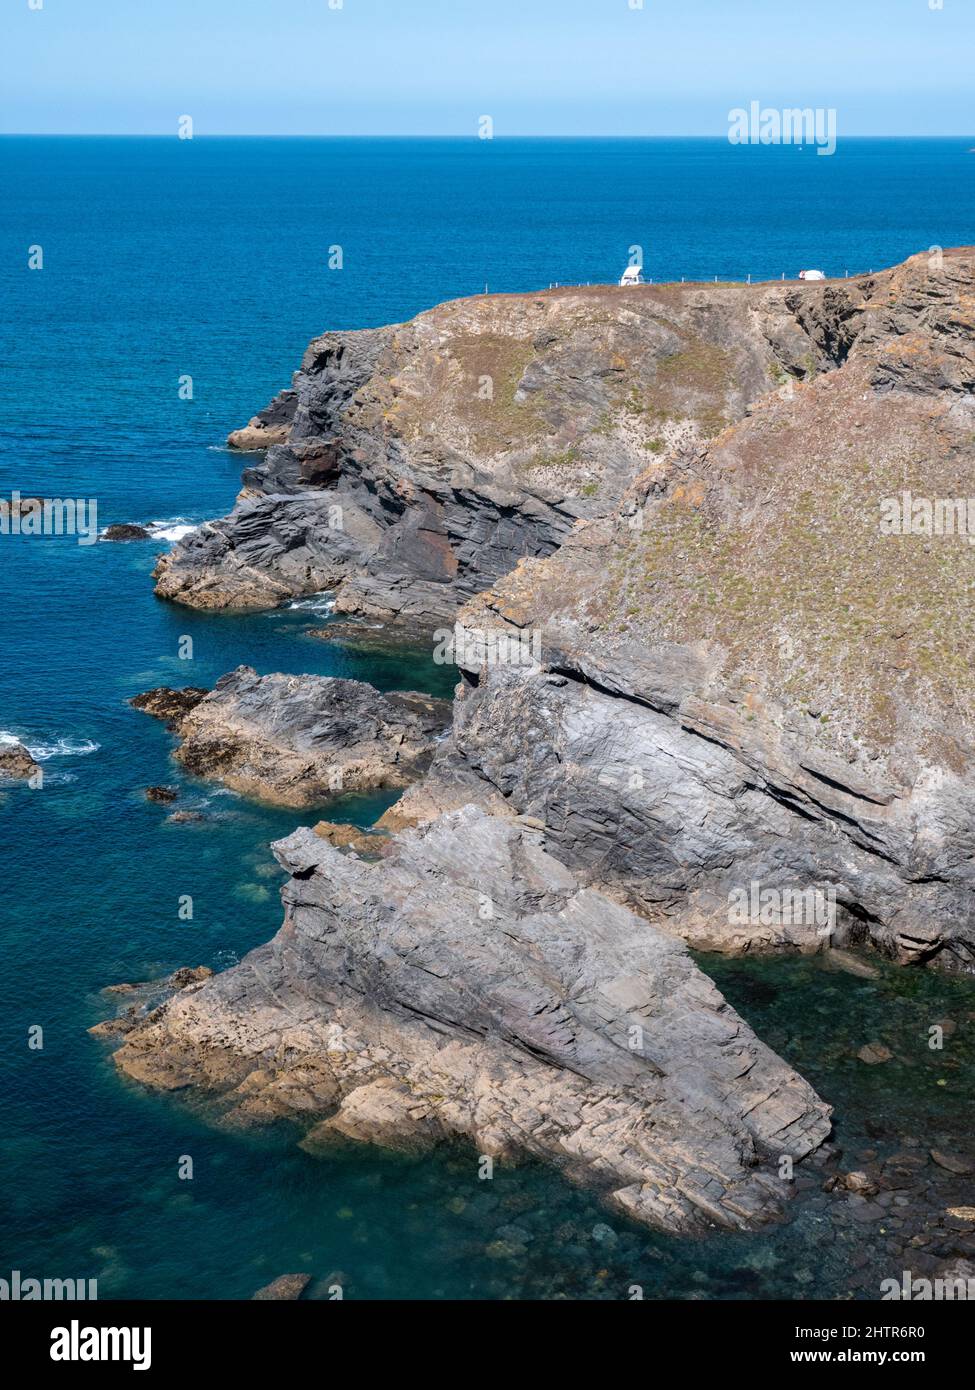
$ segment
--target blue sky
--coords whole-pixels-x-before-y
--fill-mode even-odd
[[[975,0],[944,0],[940,10],[928,0],[817,0],[809,5],[776,0],[642,0],[551,0],[341,0],[287,0],[42,0],[42,9],[30,10],[30,0],[4,0],[1,23],[4,41],[0,131],[173,134],[179,115],[192,114],[197,134],[473,134],[478,116],[491,114],[497,134],[725,134],[729,109],[757,99],[767,106],[836,107],[840,134],[975,134]]]

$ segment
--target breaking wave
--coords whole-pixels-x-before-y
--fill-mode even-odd
[[[320,616],[326,617],[331,615],[335,606],[335,597],[333,593],[322,593],[305,598],[294,600],[287,606],[289,610],[297,610],[308,611]]]
[[[99,750],[101,744],[89,739],[75,739],[68,737],[58,738],[51,742],[34,741],[28,736],[20,737],[5,731],[0,731],[0,746],[18,744],[23,745],[37,762],[43,762],[54,758],[87,756]]]

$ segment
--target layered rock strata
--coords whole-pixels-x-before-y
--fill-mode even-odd
[[[395,838],[380,864],[348,857],[306,829],[275,846],[279,860],[292,876],[284,891],[286,919],[279,934],[233,969],[177,996],[127,1037],[115,1060],[126,1074],[165,1090],[195,1085],[216,1091],[237,1120],[288,1114],[307,1126],[305,1144],[316,1149],[345,1137],[415,1151],[454,1137],[505,1163],[526,1155],[552,1162],[570,1178],[599,1188],[620,1209],[648,1225],[671,1231],[750,1228],[778,1215],[792,1187],[778,1175],[782,1156],[799,1160],[821,1145],[830,1131],[829,1109],[797,1074],[764,1046],[693,963],[683,944],[576,880],[544,847],[540,833],[470,808]]]
[[[198,692],[152,691],[134,703],[168,721],[181,740],[175,758],[193,774],[217,780],[241,794],[275,804],[300,808],[319,804],[341,793],[380,787],[403,787],[420,774],[431,758],[436,738],[444,732],[450,720],[450,703],[412,692],[383,694],[364,682],[316,676],[260,675],[244,665],[221,678],[212,691],[197,699]]]

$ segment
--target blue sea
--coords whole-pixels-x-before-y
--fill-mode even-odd
[[[155,542],[80,546],[71,538],[0,537],[0,732],[21,737],[44,763],[45,787],[0,789],[3,918],[0,981],[0,1277],[98,1278],[100,1297],[244,1298],[283,1272],[308,1271],[322,1296],[339,1274],[348,1298],[625,1298],[635,1284],[650,1298],[876,1296],[876,1270],[856,1266],[863,1242],[826,1232],[820,1211],[800,1195],[786,1224],[764,1234],[682,1242],[639,1231],[554,1175],[528,1165],[479,1183],[472,1155],[460,1150],[411,1161],[364,1150],[313,1160],[285,1137],[222,1132],[192,1100],[147,1095],[116,1076],[108,1048],[85,1031],[115,1009],[103,986],[158,977],[182,964],[225,968],[276,931],[281,914],[270,842],[318,816],[269,810],[187,778],[170,763],[171,735],[126,702],[155,684],[208,684],[233,666],[351,675],[381,686],[448,692],[449,679],[424,650],[396,657],[356,655],[307,636],[324,614],[308,606],[249,616],[193,613],[155,600],[149,572],[168,535],[232,507],[242,462],[222,441],[285,385],[314,333],[402,320],[448,297],[617,279],[636,245],[654,279],[792,278],[807,265],[840,275],[888,266],[919,250],[975,241],[975,159],[966,140],[846,140],[830,159],[810,149],[733,147],[720,140],[105,139],[20,137],[0,139],[0,359],[3,363],[0,495],[97,498],[99,523],[158,523]],[[956,1132],[959,1091],[970,1094],[975,1059],[962,1049],[956,1071],[914,1044],[934,1018],[974,1004],[968,983],[884,969],[874,982],[825,972],[815,961],[706,962],[737,1008],[837,1106],[837,1132],[855,1151],[880,1124],[891,1140]],[[172,825],[144,788],[180,783],[184,805],[207,816],[200,824]],[[865,1070],[855,1049],[879,1038],[914,1060]],[[328,814],[369,825],[391,798],[352,799]],[[29,247],[43,248],[43,269],[28,269]],[[177,915],[183,894],[194,899],[192,922]],[[182,1156],[193,1157],[193,1180],[179,1178]],[[193,637],[193,660],[179,657],[184,637]],[[27,1046],[39,1025],[44,1048]]]

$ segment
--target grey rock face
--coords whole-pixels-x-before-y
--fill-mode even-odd
[[[677,1231],[753,1227],[777,1215],[792,1188],[777,1175],[781,1155],[802,1159],[828,1137],[830,1111],[805,1082],[762,1044],[693,963],[684,945],[578,881],[543,848],[541,833],[469,808],[394,839],[382,862],[373,864],[345,856],[306,829],[275,846],[280,862],[294,875],[284,890],[286,921],[275,939],[228,972],[179,995],[128,1036],[115,1061],[129,1075],[165,1089],[197,1084],[222,1092],[239,1120],[300,1113],[310,1126],[305,1144],[313,1150],[343,1137],[414,1149],[458,1135],[501,1162],[527,1154],[553,1162],[571,1178],[601,1188],[618,1207],[651,1226]]]
[[[222,521],[202,525],[159,561],[156,571],[158,594],[198,608],[273,608],[293,597],[311,595],[334,588],[351,568],[364,564],[378,542],[379,528],[344,495],[319,492],[242,498],[233,512]]]
[[[606,652],[599,663],[560,656],[561,671],[488,669],[456,705],[452,738],[440,751],[428,779],[434,789],[453,783],[467,800],[501,797],[508,809],[543,821],[551,851],[586,882],[622,891],[629,902],[700,948],[733,951],[778,947],[812,951],[864,940],[906,963],[938,957],[941,965],[970,968],[975,960],[974,872],[975,798],[969,786],[947,773],[904,787],[862,772],[768,720],[750,722],[746,707],[704,699],[692,690],[693,660],[674,662],[623,648],[614,662]],[[421,821],[443,805],[418,785],[397,813],[416,807]],[[786,911],[758,910],[752,886],[779,894]],[[796,892],[820,897],[786,898]]]
[[[315,805],[343,792],[382,786],[402,786],[418,775],[432,754],[435,738],[450,721],[450,703],[411,693],[382,694],[364,682],[313,676],[259,675],[250,667],[241,667],[221,678],[212,692],[194,705],[176,724],[182,743],[175,757],[196,775],[215,778],[240,793],[279,804],[298,807]]]
[[[538,637],[543,670],[528,672],[465,658],[473,686],[458,707],[454,742],[443,749],[431,777],[440,794],[479,781],[508,807],[544,819],[552,851],[593,884],[604,884],[696,944],[730,950],[823,947],[862,939],[900,961],[975,971],[975,684],[960,651],[975,573],[971,535],[944,527],[882,529],[881,510],[908,482],[918,498],[955,498],[967,495],[975,393],[970,389],[975,253],[947,252],[940,268],[921,256],[857,286],[828,286],[818,297],[790,296],[793,314],[833,368],[805,384],[770,394],[696,457],[660,459],[635,484],[616,518],[579,526],[552,557],[525,564],[464,607],[459,619],[465,630]],[[425,813],[421,788],[398,810]]]
[[[463,623],[507,634],[543,632],[541,660],[525,667],[460,660],[468,681],[430,770],[382,820],[377,855],[369,864],[304,831],[281,843],[286,921],[276,940],[128,1033],[118,1065],[151,1086],[213,1088],[239,1123],[304,1114],[309,1149],[352,1138],[415,1151],[454,1136],[501,1160],[526,1153],[550,1161],[648,1224],[679,1231],[756,1225],[776,1214],[786,1193],[775,1160],[810,1154],[828,1133],[828,1107],[752,1034],[693,964],[686,948],[817,950],[865,941],[904,962],[975,963],[972,699],[955,629],[944,642],[938,622],[967,611],[972,550],[878,546],[878,508],[925,453],[924,487],[957,496],[971,443],[971,256],[956,257],[937,281],[918,263],[844,285],[738,291],[664,287],[636,296],[582,293],[469,301],[369,335],[325,335],[305,355],[289,437],[246,475],[247,493],[230,519],[200,530],[159,567],[159,593],[199,606],[262,606],[337,585],[339,610],[439,624],[466,598]],[[199,727],[198,766],[286,796],[324,778],[336,755],[334,727],[308,741],[321,704],[286,684],[259,690],[249,671],[235,673],[214,725]],[[373,741],[385,777],[392,724],[384,716]],[[364,710],[356,696],[340,743],[358,738]],[[431,732],[421,728],[414,770],[426,765]],[[332,826],[326,837],[350,849],[349,833]],[[484,378],[494,394],[474,407]]]

